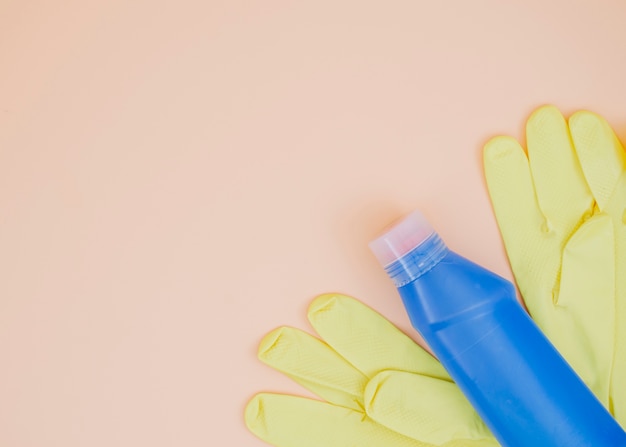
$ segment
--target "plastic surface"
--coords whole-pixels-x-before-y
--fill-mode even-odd
[[[537,447],[626,446],[626,434],[556,350],[518,303],[512,283],[446,249],[436,264],[424,271],[418,259],[430,256],[427,247],[441,247],[440,237],[435,233],[406,256],[415,258],[407,263],[401,259],[385,268],[396,283],[399,277],[415,277],[398,289],[413,325],[421,334],[503,447]]]
[[[415,210],[407,216],[392,226],[378,238],[372,241],[369,245],[374,254],[383,266],[387,266],[405,255],[427,239],[434,231],[433,227],[419,210]]]

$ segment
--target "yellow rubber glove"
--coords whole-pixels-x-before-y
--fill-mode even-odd
[[[297,329],[282,327],[266,335],[259,348],[259,359],[287,375],[326,401],[268,393],[257,394],[249,403],[245,412],[246,426],[260,438],[278,447],[381,447],[430,447],[434,446],[459,447],[497,447],[497,443],[472,407],[449,377],[439,362],[379,314],[353,298],[335,294],[320,296],[313,301],[308,312],[309,321],[323,341]]]
[[[621,148],[602,119],[586,112],[573,117],[569,127],[559,110],[552,106],[544,106],[535,111],[527,122],[526,131],[528,155],[514,138],[497,136],[485,145],[484,164],[489,193],[514,275],[529,312],[548,337],[608,409],[612,410],[610,397],[618,380],[626,373],[623,355],[620,369],[615,371],[611,380],[616,339],[616,286],[626,281],[624,236],[614,237],[617,226],[624,235],[622,219],[625,195],[623,170],[624,166]],[[626,405],[626,400],[620,396],[621,405]],[[613,190],[620,189],[620,194],[613,194]],[[620,285],[622,294],[626,289]]]
[[[606,316],[606,320],[597,322],[598,326],[605,324],[614,329],[614,343],[609,393],[610,397],[610,408],[621,425],[626,427],[626,327],[624,319],[626,315],[626,159],[623,148],[610,126],[602,117],[587,111],[582,111],[573,115],[569,120],[569,124],[575,148],[588,184],[592,192],[596,205],[596,215],[610,218],[615,241],[614,246],[615,253],[612,265],[617,273],[613,284],[616,300],[614,314]],[[592,301],[598,298],[594,295]]]

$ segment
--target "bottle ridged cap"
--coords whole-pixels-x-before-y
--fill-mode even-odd
[[[382,266],[386,267],[402,257],[418,246],[434,233],[434,229],[420,211],[416,210],[403,218],[391,224],[380,236],[369,243],[370,248]]]

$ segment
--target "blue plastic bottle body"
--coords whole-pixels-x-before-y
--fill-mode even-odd
[[[510,282],[446,249],[436,233],[421,250],[428,255],[428,244],[439,244],[445,248],[425,259],[418,252],[409,263],[416,262],[421,265],[407,267],[420,273],[415,279],[410,275],[405,279],[407,266],[398,261],[387,269],[394,280],[405,282],[398,289],[413,325],[418,330],[493,433],[503,447],[626,447],[626,434],[543,334],[516,300],[514,287]]]

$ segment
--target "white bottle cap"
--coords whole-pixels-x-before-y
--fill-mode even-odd
[[[405,217],[391,224],[383,234],[368,244],[370,248],[382,266],[386,267],[405,255],[418,246],[434,233],[434,229],[419,210],[416,210]]]

